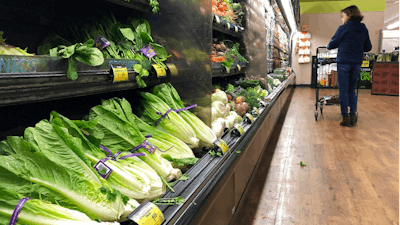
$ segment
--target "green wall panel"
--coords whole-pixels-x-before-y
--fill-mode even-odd
[[[343,9],[351,5],[355,5],[362,11],[385,11],[385,0],[358,0],[336,1],[316,1],[310,2],[310,0],[301,0],[300,3],[301,14],[307,14],[328,13],[332,13],[339,12]]]

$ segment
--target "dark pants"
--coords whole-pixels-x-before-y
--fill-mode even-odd
[[[361,64],[349,64],[337,63],[337,69],[339,85],[339,97],[341,109],[342,116],[348,116],[348,105],[350,108],[350,113],[355,113],[357,110],[357,98],[355,92],[356,87],[358,78],[359,78]]]

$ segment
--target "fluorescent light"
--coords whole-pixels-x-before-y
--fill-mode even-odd
[[[281,0],[282,6],[283,4],[284,11],[287,17],[289,24],[290,27],[292,31],[296,31],[297,29],[296,23],[295,21],[293,9],[291,5],[290,0]]]
[[[392,29],[396,28],[400,26],[400,22],[398,21],[396,22],[391,24],[386,27],[388,29]]]

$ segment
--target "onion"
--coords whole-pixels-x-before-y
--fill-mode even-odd
[[[218,44],[214,47],[218,50],[221,50],[221,45]]]
[[[231,95],[227,93],[227,95],[228,101],[232,101],[233,99],[232,95]]]
[[[237,113],[238,114],[242,116],[246,114],[246,109],[243,104],[244,103],[238,103],[235,107],[235,109]]]
[[[245,102],[242,103],[246,110],[247,113],[249,110],[249,105]]]
[[[218,51],[217,56],[224,56],[224,53],[223,52],[219,52]]]
[[[245,101],[245,98],[242,96],[240,96],[236,98],[236,102],[237,104],[241,103]]]

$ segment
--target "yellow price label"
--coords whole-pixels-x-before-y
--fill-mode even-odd
[[[243,127],[239,124],[238,123],[233,126],[236,128],[240,135],[241,135],[245,132],[244,131]]]
[[[160,66],[156,64],[152,64],[152,65],[156,72],[157,76],[157,78],[161,77],[165,77],[166,75],[166,70]]]
[[[369,67],[369,63],[371,62],[368,61],[363,61],[361,68],[362,67]]]
[[[224,140],[220,139],[219,139],[214,142],[221,150],[224,155],[229,149],[229,146],[226,144]]]
[[[171,63],[167,63],[166,65],[171,73],[172,76],[176,76],[178,75],[178,71],[177,67],[173,64]]]
[[[254,118],[251,114],[247,113],[245,115],[248,119],[250,123],[253,123],[254,122]]]
[[[238,63],[237,65],[238,71],[241,71],[241,67]]]
[[[164,220],[164,216],[159,208],[151,202],[147,201],[141,204],[145,204],[142,207],[140,205],[136,211],[136,209],[133,211],[134,215],[132,216],[127,216],[130,218],[127,218],[133,221],[139,225],[161,225],[161,224]]]
[[[252,113],[256,115],[255,116],[259,115],[259,109],[255,107],[253,107],[253,112],[255,113]]]
[[[114,75],[113,82],[120,82],[127,81],[129,79],[128,76],[128,72],[126,67],[115,67],[117,68],[112,68],[113,74]]]

